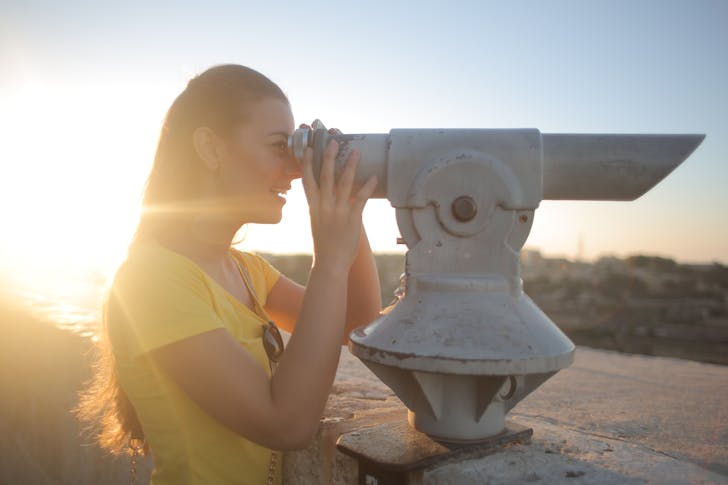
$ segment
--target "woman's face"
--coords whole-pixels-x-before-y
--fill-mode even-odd
[[[272,98],[264,98],[250,106],[247,121],[235,128],[230,137],[224,141],[217,177],[218,198],[224,206],[223,211],[241,218],[241,223],[276,223],[280,221],[285,200],[284,196],[290,188],[292,180],[301,177],[299,164],[287,151],[287,137],[294,132],[294,121],[289,105],[280,99]]]

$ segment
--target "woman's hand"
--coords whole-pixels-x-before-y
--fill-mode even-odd
[[[335,160],[339,147],[335,140],[331,140],[324,151],[319,182],[316,181],[313,171],[313,150],[307,147],[303,162],[303,185],[309,205],[314,248],[314,265],[325,270],[348,272],[358,248],[360,238],[362,221],[362,212],[367,200],[372,194],[377,184],[376,176],[370,177],[364,185],[352,194],[353,182],[360,156],[357,150],[352,151],[338,180],[335,180]]]

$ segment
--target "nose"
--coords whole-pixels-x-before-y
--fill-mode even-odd
[[[293,156],[289,154],[286,157],[284,169],[285,174],[292,179],[302,178],[302,173],[300,164],[297,159]]]

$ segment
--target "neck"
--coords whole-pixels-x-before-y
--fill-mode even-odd
[[[229,258],[233,238],[241,226],[224,221],[205,219],[194,219],[188,223],[172,231],[160,242],[172,249],[198,262],[207,263],[226,262]]]

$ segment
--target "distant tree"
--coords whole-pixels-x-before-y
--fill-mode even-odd
[[[673,259],[654,256],[640,255],[628,256],[625,261],[627,265],[631,267],[651,269],[656,271],[665,272],[672,272],[677,269],[678,265]]]
[[[703,277],[706,282],[710,284],[716,285],[721,288],[728,289],[728,267],[718,263],[714,263],[706,273]]]
[[[678,280],[665,280],[662,284],[661,296],[674,298],[677,297],[687,297],[695,294],[697,286],[697,280],[690,278],[682,278]]]
[[[375,261],[377,266],[380,279],[381,293],[382,301],[385,305],[392,301],[394,289],[399,285],[400,276],[404,270],[404,254],[375,254]],[[294,281],[302,285],[306,285],[312,262],[312,254],[262,254],[266,259],[282,273]]]
[[[528,279],[523,281],[524,291],[532,297],[548,294],[554,291],[559,285],[545,275],[538,275],[540,276]]]
[[[561,300],[573,300],[583,293],[590,290],[591,286],[589,282],[579,279],[571,278],[567,277],[560,281],[558,285],[561,290]]]
[[[649,292],[647,283],[640,278],[632,275],[621,273],[611,272],[607,272],[598,279],[595,285],[595,289],[605,296],[613,298],[618,298],[639,297],[648,296]]]

